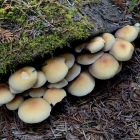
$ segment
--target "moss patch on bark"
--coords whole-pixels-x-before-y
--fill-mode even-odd
[[[45,54],[49,54],[53,55],[54,50],[57,48],[63,48],[70,41],[85,39],[89,36],[89,33],[87,27],[92,27],[93,25],[87,19],[87,18],[82,15],[76,7],[72,6],[67,6],[65,3],[61,5],[58,1],[48,0],[43,0],[41,1],[37,0],[33,0],[29,2],[28,0],[13,0],[6,2],[4,0],[0,2],[0,42],[1,40],[0,47],[0,74],[4,74],[15,69],[18,64],[26,63],[34,60],[36,57],[41,56],[43,57]],[[75,3],[78,1],[74,1]]]

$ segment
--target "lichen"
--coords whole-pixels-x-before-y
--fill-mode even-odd
[[[12,0],[7,2],[6,4],[4,0],[0,2],[0,28],[8,30],[14,34],[12,42],[0,42],[0,74],[4,74],[15,69],[18,64],[26,63],[34,60],[38,56],[42,56],[42,57],[46,54],[52,54],[56,48],[62,48],[68,44],[68,41],[72,41],[76,40],[85,39],[89,36],[89,33],[87,27],[92,27],[93,25],[88,21],[86,17],[79,13],[78,9],[74,7],[69,7],[61,4],[56,1],[46,0],[41,1],[37,0],[27,1],[28,0],[21,1],[17,0]],[[79,18],[74,18],[77,17]]]

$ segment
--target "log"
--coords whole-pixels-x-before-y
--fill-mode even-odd
[[[90,37],[98,35],[105,32],[109,32],[111,33],[120,28],[126,25],[131,25],[135,23],[135,19],[133,19],[132,15],[127,13],[125,10],[118,7],[113,4],[111,0],[98,0],[94,2],[89,0],[85,1],[81,1],[73,0],[73,2],[68,0],[64,1],[59,0],[57,1],[50,0],[46,1],[39,1],[38,3],[28,2],[21,0],[13,0],[11,3],[10,0],[8,4],[6,0],[5,3],[0,1],[0,5],[2,5],[0,12],[0,59],[0,75],[6,74],[8,72],[12,72],[18,68],[19,64],[25,64],[35,60],[36,58],[40,57],[44,57],[44,55],[53,55],[53,53],[57,48],[61,48],[74,41],[79,40],[84,40]]]

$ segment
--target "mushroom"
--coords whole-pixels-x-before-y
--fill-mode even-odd
[[[138,31],[139,33],[140,31],[140,23],[136,23],[134,26]]]
[[[79,76],[75,79],[68,85],[67,89],[69,93],[75,96],[84,96],[88,94],[93,90],[95,86],[95,82],[94,78],[90,75],[90,73],[86,71],[87,72],[81,72]]]
[[[17,110],[24,100],[25,99],[21,96],[15,96],[15,98],[11,101],[6,104],[7,109],[12,110]]]
[[[41,122],[50,116],[51,108],[51,107],[47,101],[45,99],[41,98],[30,98],[26,100],[20,105],[20,106],[18,110],[18,115],[21,120],[26,123],[37,123]]]
[[[73,67],[69,69],[69,70],[65,78],[69,83],[71,81],[79,75],[81,71],[81,66],[75,63],[74,63]]]
[[[65,58],[65,63],[69,69],[70,68],[73,66],[75,59],[74,55],[70,53],[66,53],[59,55],[59,57]]]
[[[128,25],[116,31],[115,36],[115,37],[120,38],[126,41],[130,42],[134,41],[137,37],[138,36],[138,32],[137,28],[136,28],[133,26]]]
[[[47,81],[47,79],[45,75],[42,71],[37,71],[37,80],[35,84],[32,88],[38,88],[44,85]]]
[[[66,93],[64,89],[52,88],[50,89],[48,89],[45,93],[43,97],[48,103],[53,105],[54,107],[55,105],[55,104],[61,101],[62,101],[62,100],[66,95]]]
[[[22,68],[18,70],[13,74],[9,77],[9,81],[8,82],[11,88],[17,91],[24,91],[31,88],[36,82],[37,80],[37,72],[35,68],[33,67],[26,67]]]
[[[100,58],[94,63],[89,67],[89,71],[95,78],[103,80],[108,79],[109,79],[115,76],[119,68],[119,64],[117,60],[111,55],[107,53],[104,53],[101,58]]]
[[[66,60],[64,58],[56,57],[54,58],[52,58],[48,60],[44,63],[46,63],[46,65],[42,67],[42,70],[46,76],[49,83],[56,83],[62,80],[66,75],[68,71],[68,67],[66,65],[64,61]]]
[[[99,51],[103,48],[105,44],[104,45],[105,42],[102,37],[95,37],[89,41],[86,46],[86,49],[90,51],[91,53],[95,53]]]
[[[63,88],[64,87],[69,83],[64,79],[56,83],[48,83],[47,86],[49,88]]]
[[[89,65],[93,63],[103,55],[103,53],[101,50],[100,52],[89,54],[82,54],[78,56],[77,57],[76,62],[82,65]]]
[[[75,52],[79,53],[85,48],[87,44],[86,43],[82,43],[84,44],[81,44],[75,47]]]
[[[29,91],[29,95],[32,97],[42,97],[43,96],[47,89],[47,88],[43,86],[44,87],[34,88],[30,89]]]
[[[104,33],[102,36],[102,38],[103,38],[105,42],[105,47],[104,45],[103,51],[109,51],[114,43],[115,43],[115,38],[112,34],[108,33]]]
[[[7,103],[11,101],[15,96],[14,94],[10,92],[8,85],[4,84],[1,83],[0,86],[0,104],[2,105]]]
[[[121,41],[116,41],[112,47],[109,53],[113,55],[117,60],[122,61],[126,61],[131,59],[134,49],[133,45],[131,43],[124,40],[119,40]]]

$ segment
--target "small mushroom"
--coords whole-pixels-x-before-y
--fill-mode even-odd
[[[85,48],[87,44],[86,43],[82,43],[84,44],[81,44],[75,47],[75,52],[79,53]]]
[[[75,61],[75,58],[73,54],[69,53],[65,53],[58,56],[64,58],[65,58],[65,63],[69,69],[70,68],[73,66],[73,65]]]
[[[133,26],[128,25],[116,31],[115,36],[115,37],[120,38],[126,41],[131,42],[135,40],[137,38],[138,34],[138,30]]]
[[[6,104],[7,109],[12,110],[17,110],[22,103],[23,103],[24,99],[23,97],[19,95],[20,96],[16,95],[18,96],[14,96],[16,97],[11,101]]]
[[[20,106],[18,110],[18,115],[19,117],[23,122],[32,124],[33,123],[38,123],[43,121],[50,116],[51,108],[51,107],[47,101],[45,99],[41,98],[30,98],[26,100],[25,100]]]
[[[10,92],[8,85],[4,84],[1,83],[0,86],[0,102],[1,106],[3,104],[5,104],[11,101],[15,96],[14,94]]]
[[[103,55],[103,53],[101,50],[100,52],[89,54],[82,54],[77,56],[76,62],[82,65],[89,65],[93,63]]]
[[[43,86],[44,87],[34,88],[30,89],[29,91],[29,95],[32,97],[42,97],[43,96],[47,89],[47,88]]]
[[[54,83],[48,83],[47,86],[49,88],[61,88],[65,87],[68,83],[65,79],[61,80],[60,82]]]
[[[32,88],[38,88],[44,85],[47,81],[47,79],[45,75],[42,71],[37,71],[37,80],[35,84]]]
[[[95,53],[99,51],[103,48],[105,44],[104,45],[105,42],[102,37],[95,37],[89,41],[86,46],[86,49],[90,51],[91,53]]]
[[[64,58],[56,57],[54,58],[52,58],[48,60],[44,63],[46,63],[46,65],[42,67],[42,70],[43,72],[46,76],[49,83],[56,83],[62,80],[66,75],[68,71],[68,68],[65,63],[65,59]]]
[[[140,23],[136,23],[134,26],[138,31],[139,33],[140,31]]]
[[[115,42],[115,38],[112,34],[108,33],[104,33],[102,36],[102,38],[103,38],[105,42],[105,47],[104,45],[103,51],[109,51]]]
[[[25,67],[23,68],[22,68],[18,70],[13,74],[9,77],[9,81],[8,82],[10,87],[15,90],[18,91],[24,91],[29,89],[36,83],[37,79],[37,72],[35,68],[33,67]]]
[[[84,96],[88,94],[93,90],[95,86],[95,82],[94,78],[90,75],[90,73],[86,71],[87,72],[81,72],[79,76],[75,79],[68,85],[67,89],[69,93],[75,96]]]
[[[107,53],[104,53],[101,58],[100,58],[94,63],[89,67],[89,71],[95,78],[103,80],[108,79],[109,79],[115,76],[119,68],[119,64],[117,60],[111,55]]]
[[[113,55],[118,61],[126,61],[131,59],[134,49],[133,45],[129,42],[124,40],[119,40],[121,41],[116,41],[112,47],[109,53]]]
[[[79,75],[81,71],[81,66],[75,63],[74,63],[73,67],[69,69],[69,70],[65,78],[69,83],[71,81]]]
[[[57,103],[61,101],[62,101],[62,100],[66,95],[66,93],[64,89],[52,88],[50,89],[48,89],[45,93],[43,97],[48,103],[53,105],[53,106]]]

